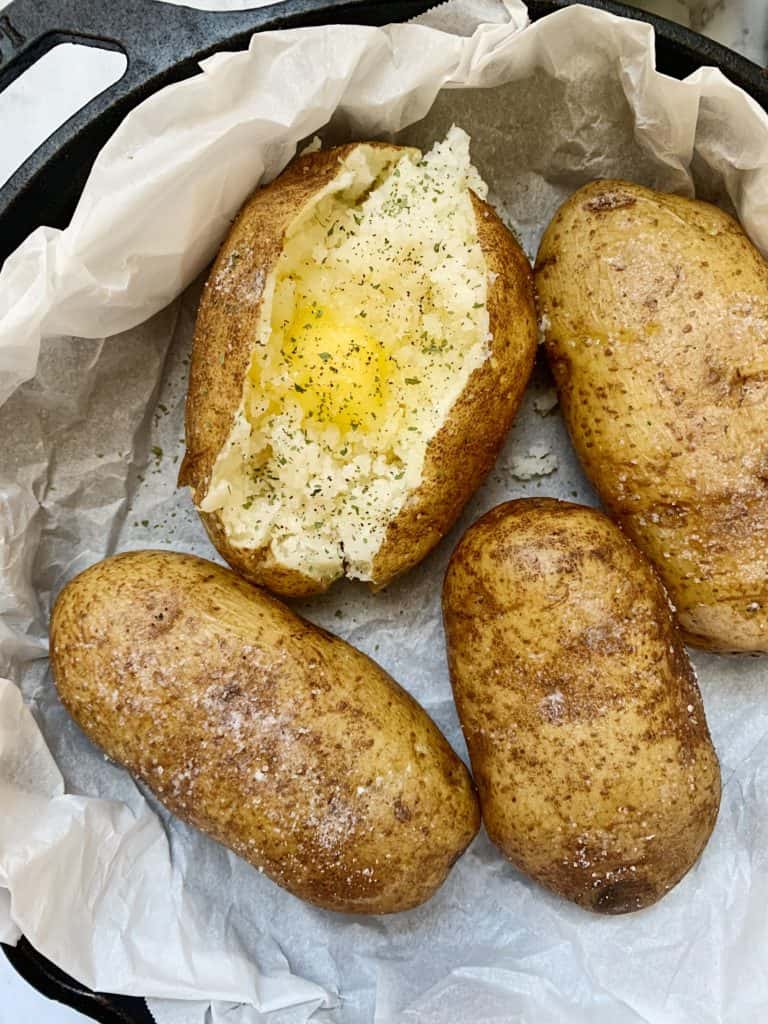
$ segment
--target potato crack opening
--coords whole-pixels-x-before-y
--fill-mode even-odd
[[[484,197],[486,189],[469,160],[469,136],[456,127],[424,157],[416,150],[359,145],[342,161],[336,180],[299,211],[285,236],[283,251],[266,284],[259,328],[233,431],[217,459],[202,510],[218,512],[232,544],[250,549],[268,546],[277,562],[323,582],[342,575],[369,580],[388,526],[421,482],[426,450],[475,369],[487,358],[490,342],[485,261],[478,238],[470,189]]]

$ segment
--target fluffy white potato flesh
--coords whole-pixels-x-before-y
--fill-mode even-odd
[[[488,279],[469,189],[484,199],[487,190],[470,161],[468,135],[455,127],[426,156],[409,149],[394,163],[390,152],[361,144],[342,162],[334,182],[305,205],[287,231],[283,253],[264,287],[260,325],[234,426],[214,465],[210,486],[200,506],[204,512],[218,512],[232,545],[245,548],[270,547],[278,562],[325,582],[341,575],[367,580],[389,523],[420,482],[427,447],[476,369],[489,355]]]

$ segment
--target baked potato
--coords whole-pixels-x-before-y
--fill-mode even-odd
[[[189,485],[212,542],[228,563],[249,580],[294,597],[321,592],[343,574],[381,586],[422,559],[443,536],[492,465],[513,419],[533,364],[537,335],[531,269],[516,240],[482,198],[487,190],[470,162],[468,137],[456,127],[424,157],[414,149],[376,143],[358,143],[303,155],[246,203],[222,247],[203,292],[194,339],[186,413],[186,452],[178,480]]]
[[[443,605],[451,678],[488,834],[514,864],[543,885],[587,909],[615,915],[653,904],[681,879],[698,858],[714,826],[720,801],[720,774],[695,676],[676,628],[663,587],[650,564],[612,522],[599,511],[550,499],[524,499],[497,506],[468,529],[452,556],[445,579]]]
[[[656,566],[672,598],[686,641],[696,646],[723,651],[768,652],[768,279],[768,265],[736,221],[715,206],[619,181],[597,181],[579,190],[562,206],[542,238],[536,266],[536,280],[548,354],[570,435],[583,465],[607,510]]]
[[[333,911],[388,913],[414,907],[432,896],[479,827],[477,800],[468,772],[423,709],[378,665],[350,645],[299,618],[279,602],[226,569],[195,557],[158,550],[121,554],[94,565],[71,581],[57,598],[51,622],[51,665],[61,701],[90,738],[145,783],[172,812],[219,840],[298,897]]]

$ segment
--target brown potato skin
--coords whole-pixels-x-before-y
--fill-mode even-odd
[[[537,330],[532,270],[518,243],[490,206],[472,194],[479,239],[490,272],[498,275],[487,291],[492,339],[490,357],[472,375],[446,421],[426,450],[422,482],[389,526],[373,564],[372,587],[379,588],[420,561],[440,541],[491,468],[512,423],[534,363]],[[250,359],[251,343],[261,312],[261,292],[252,283],[265,280],[281,254],[286,230],[303,205],[338,174],[339,164],[358,143],[298,157],[271,185],[257,190],[244,206],[217,257],[202,296],[194,338],[186,412],[186,452],[179,476],[179,485],[190,484],[196,504],[203,500],[209,486],[214,462],[232,427]],[[284,596],[307,596],[325,591],[334,580],[317,580],[277,563],[268,548],[246,549],[230,545],[218,514],[200,513],[208,534],[222,557],[247,579]],[[366,142],[390,150],[397,159],[407,148]],[[232,253],[241,257],[233,264]]]
[[[174,814],[219,840],[298,897],[330,910],[370,914],[392,913],[419,905],[433,894],[480,827],[477,800],[468,771],[423,709],[380,667],[352,646],[307,622],[230,571],[193,556],[161,551],[142,551],[119,555],[94,565],[68,584],[57,599],[51,622],[51,663],[61,701],[91,739],[143,781]]]
[[[674,624],[666,594],[652,567],[606,516],[594,509],[548,499],[524,499],[500,505],[478,520],[465,534],[452,556],[444,582],[443,608],[452,683],[488,835],[516,866],[555,892],[589,910],[616,915],[650,906],[676,884],[695,862],[711,834],[720,804],[720,773],[693,670]]]
[[[686,641],[716,651],[768,652],[768,327],[768,266],[736,221],[714,206],[618,181],[597,181],[579,190],[562,206],[542,238],[536,266],[536,285],[546,330],[546,347],[570,435],[583,465],[610,514],[654,563],[672,598]]]

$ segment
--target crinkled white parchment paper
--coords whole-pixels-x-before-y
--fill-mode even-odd
[[[768,120],[760,108],[710,68],[680,83],[655,73],[650,29],[578,6],[527,27],[523,5],[511,1],[470,34],[473,7],[466,3],[433,12],[422,26],[318,28],[256,36],[247,53],[217,55],[200,75],[154,96],[129,116],[98,159],[69,229],[39,229],[7,263],[0,277],[0,671],[0,803],[0,938],[24,934],[57,964],[94,988],[145,995],[161,1024],[293,1024],[304,1021],[434,1024],[751,1024],[765,1019],[768,1002],[765,957],[768,940],[768,669],[762,660],[694,655],[725,782],[721,814],[711,842],[695,869],[660,905],[629,917],[600,919],[569,905],[522,878],[481,835],[427,906],[390,918],[343,917],[305,906],[215,843],[172,818],[84,738],[57,700],[46,662],[46,624],[52,598],[73,574],[112,551],[158,545],[216,557],[175,475],[182,450],[182,401],[200,276],[249,190],[281,169],[304,139],[318,131],[327,142],[376,136],[427,146],[455,121],[472,132],[474,161],[491,185],[491,197],[532,254],[546,222],[564,196],[593,177],[612,175],[714,199],[736,209],[755,242],[768,253]],[[550,494],[595,502],[571,453],[545,368],[539,365],[506,449],[455,530],[422,566],[378,596],[350,583],[300,608],[373,655],[422,702],[464,755],[447,676],[439,611],[439,586],[446,560],[461,530],[480,512],[510,496]]]

